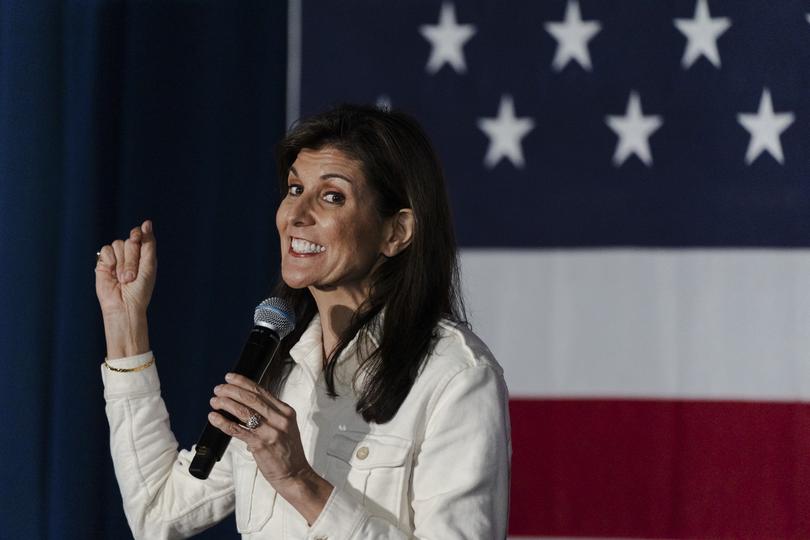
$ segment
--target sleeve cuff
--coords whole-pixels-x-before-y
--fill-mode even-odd
[[[320,514],[309,530],[307,540],[349,540],[368,517],[367,511],[351,494],[340,488],[335,487]]]
[[[160,387],[156,368],[154,363],[150,366],[140,371],[134,372],[115,372],[110,370],[102,363],[100,367],[104,389],[104,395],[107,400],[122,397],[159,392]],[[115,359],[107,361],[110,365],[119,368],[132,368],[142,365],[150,360],[153,355],[152,351],[143,354]]]

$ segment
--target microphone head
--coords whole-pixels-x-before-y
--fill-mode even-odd
[[[254,314],[254,324],[269,328],[277,333],[280,339],[284,339],[295,327],[295,316],[293,311],[283,299],[276,297],[271,297],[261,302],[256,308]]]

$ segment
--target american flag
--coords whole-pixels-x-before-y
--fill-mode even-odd
[[[805,1],[641,0],[590,0],[409,2],[290,0],[288,103],[290,120],[346,100],[397,107],[415,114],[429,132],[445,166],[459,239],[471,322],[504,366],[510,390],[514,453],[509,534],[516,537],[733,538],[810,538],[810,230],[810,4]]]

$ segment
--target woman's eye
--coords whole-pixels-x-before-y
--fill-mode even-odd
[[[294,196],[300,195],[303,191],[303,187],[297,184],[293,184],[288,186],[288,194]]]
[[[344,195],[338,192],[327,192],[323,197],[327,202],[335,204],[339,204],[345,201]]]

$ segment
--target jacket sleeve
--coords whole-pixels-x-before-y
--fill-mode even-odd
[[[466,367],[452,375],[439,388],[437,400],[428,413],[425,435],[415,458],[410,496],[414,522],[414,539],[498,539],[506,537],[508,512],[511,450],[507,390],[500,370],[490,365],[480,364]],[[349,492],[335,489],[310,531],[308,539],[357,540],[368,538],[403,539],[410,537],[388,521],[370,514]]]
[[[227,455],[216,465],[207,481],[200,480],[190,475],[188,466],[193,456],[192,451],[185,450],[178,452],[178,444],[170,428],[167,410],[161,397],[157,371],[154,364],[142,371],[118,373],[101,366],[107,417],[110,425],[110,447],[116,475],[123,500],[125,513],[134,538],[143,539],[185,538],[213,525],[229,514],[234,509],[234,493],[231,470],[231,458]],[[110,361],[115,367],[135,367],[150,359],[151,353]]]

